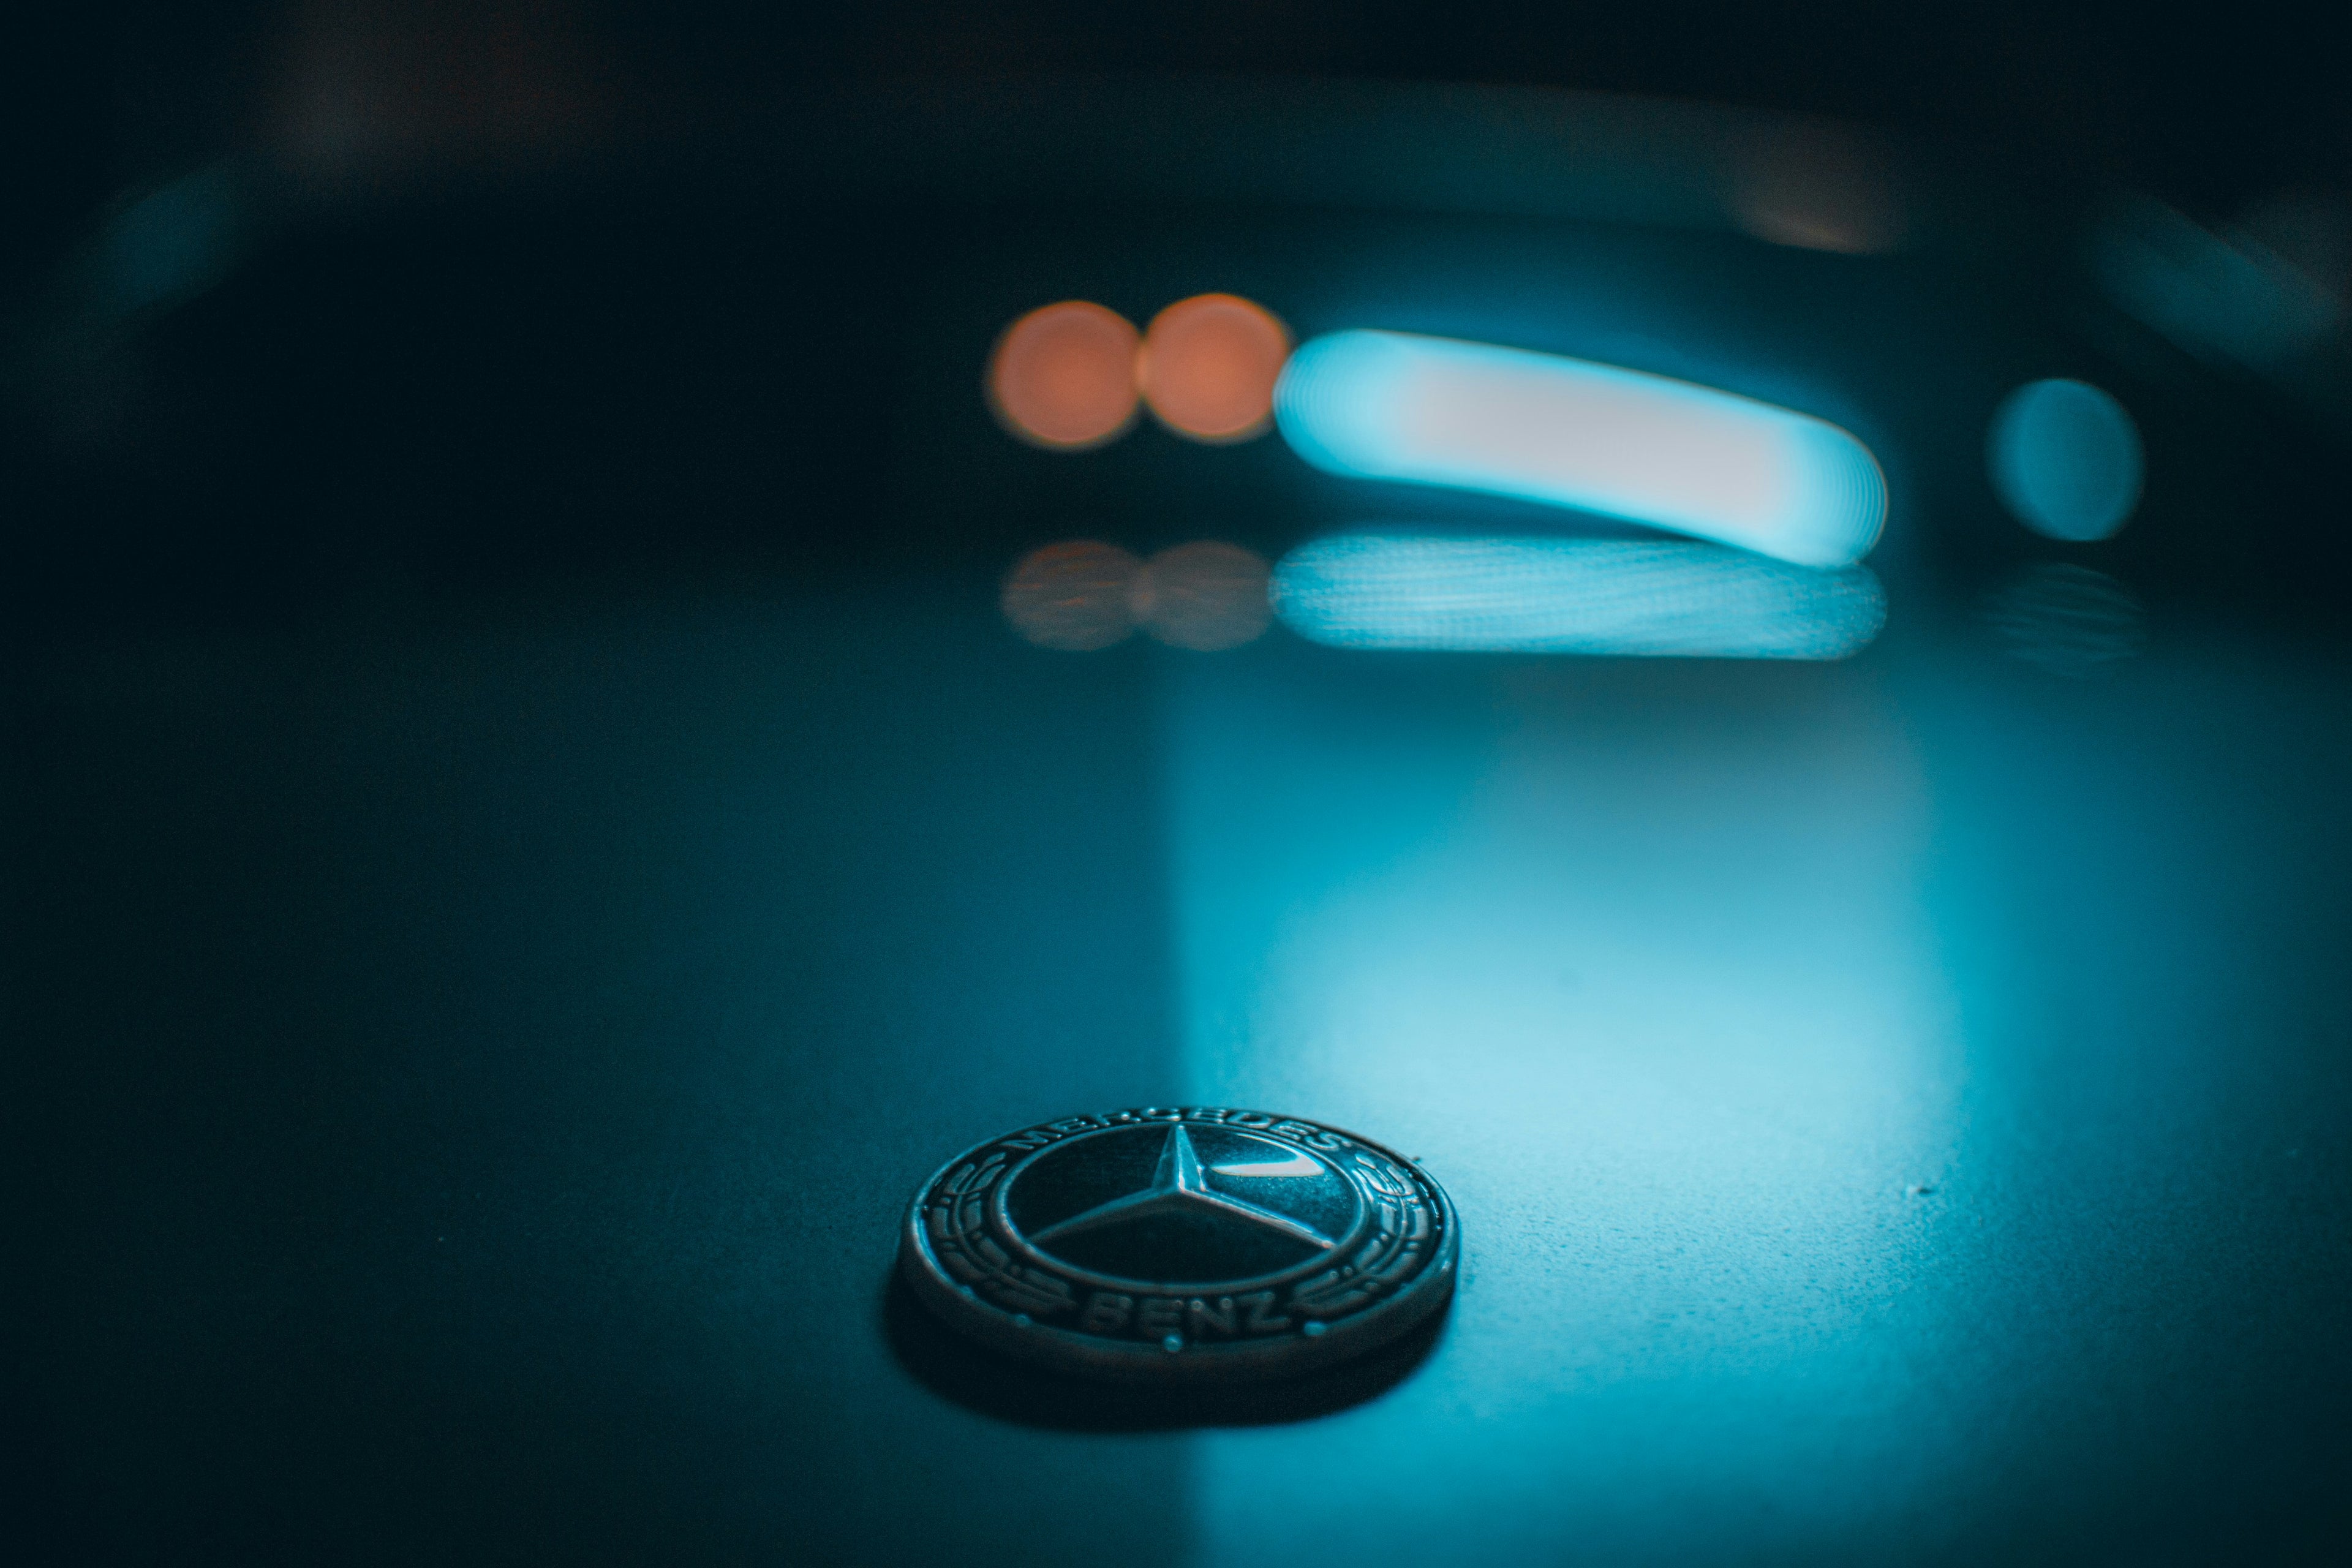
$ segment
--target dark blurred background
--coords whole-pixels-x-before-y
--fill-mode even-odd
[[[15,472],[12,637],[119,602],[192,571],[214,582],[205,605],[294,605],[393,573],[511,573],[574,563],[774,564],[772,529],[719,497],[680,527],[597,516],[626,505],[590,462],[569,469],[579,489],[536,533],[524,505],[451,552],[404,517],[293,538],[259,496],[290,493],[306,455],[372,483],[325,442],[354,439],[396,468],[404,427],[517,418],[504,448],[590,432],[522,384],[563,384],[613,422],[650,416],[730,453],[722,424],[782,423],[824,450],[882,437],[841,412],[899,370],[858,346],[850,311],[807,311],[788,351],[869,380],[862,394],[753,411],[753,397],[796,397],[793,385],[705,386],[699,410],[595,364],[727,330],[790,245],[812,300],[832,265],[872,316],[897,313],[920,248],[893,171],[936,163],[930,213],[1049,202],[1050,174],[1006,197],[932,155],[974,139],[974,170],[1091,150],[1098,174],[1071,199],[1179,212],[1249,181],[1255,135],[1276,167],[1298,110],[1337,90],[1324,141],[1341,146],[1382,89],[1562,88],[1614,127],[1596,153],[1571,128],[1513,151],[1508,121],[1550,110],[1504,98],[1440,106],[1430,168],[1381,192],[1376,175],[1327,199],[1511,211],[1562,151],[1591,174],[1696,127],[1643,126],[1642,102],[1699,104],[1719,148],[1756,136],[1872,167],[1896,156],[1933,208],[1909,236],[1948,296],[2045,321],[2178,385],[2187,360],[2234,359],[2195,417],[2254,400],[2257,444],[2280,428],[2334,446],[2352,412],[2339,339],[2288,365],[2259,339],[2281,310],[2337,320],[2352,289],[2352,118],[2335,87],[2352,25],[2321,8],[2236,8],[2226,17],[2108,6],[1535,6],[1488,10],[1339,5],[753,7],[323,1],[318,5],[89,8],[10,19],[0,170],[10,220],[0,231],[0,434]],[[614,317],[595,255],[683,256],[689,249],[732,276],[739,300],[655,279],[663,260],[629,265],[650,310]],[[303,393],[284,356],[314,354],[313,377],[381,349],[410,379],[376,381],[389,425]],[[2123,244],[2144,269],[2131,343],[2086,318],[2095,247]],[[1133,87],[1182,81],[1240,96],[1238,129],[1170,100],[1134,128],[1120,123]],[[806,196],[813,178],[835,213],[826,262],[760,202]],[[2310,582],[2267,550],[2217,554],[2223,578],[2267,569],[2290,595]],[[1320,203],[1310,160],[1239,198]],[[1213,153],[1191,190],[1148,192],[1150,164]],[[412,333],[443,331],[480,373],[453,378]],[[1038,100],[1044,129],[981,147]],[[285,431],[252,446],[280,417],[320,420],[317,441]],[[546,261],[535,220],[572,233]],[[332,332],[378,328],[392,341],[336,344]],[[692,247],[667,242],[668,223],[703,226]],[[367,289],[390,289],[384,311],[350,310]],[[2335,530],[2308,528],[2304,546],[2332,551]],[[901,143],[866,163],[877,128]],[[227,324],[258,301],[268,327]],[[439,399],[482,399],[462,421]],[[292,395],[284,416],[247,400]],[[640,419],[639,446],[670,439]]]
[[[413,135],[513,156],[574,139],[641,135],[793,84],[916,78],[993,79],[1069,73],[1235,73],[1550,86],[1846,117],[1967,154],[2019,180],[2066,177],[2140,187],[2206,220],[2226,220],[2275,191],[2341,185],[2352,163],[2352,113],[2340,89],[2352,24],[2330,6],[2261,5],[2203,10],[2119,5],[1557,5],[1441,7],[1297,3],[1153,5],[886,4],[849,7],[326,0],[315,5],[92,5],[20,12],[6,22],[4,279],[17,291],[53,263],[110,195],[164,179],[235,147],[320,136],[320,78],[341,71],[385,110],[429,123]]]

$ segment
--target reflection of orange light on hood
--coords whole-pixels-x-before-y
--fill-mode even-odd
[[[1112,646],[1129,637],[1135,626],[1131,597],[1140,563],[1131,552],[1103,542],[1080,540],[1052,544],[1031,552],[1019,563],[1004,584],[1001,606],[1009,622],[1024,639],[1042,647],[1066,651],[1089,651]]]
[[[1135,617],[1153,637],[1171,646],[1200,651],[1214,651],[1241,647],[1265,632],[1273,616],[1268,593],[1270,570],[1264,559],[1244,548],[1221,542],[1204,541],[1164,550],[1154,556],[1133,579],[1128,600]]]
[[[1151,321],[1138,364],[1138,383],[1152,412],[1171,429],[1197,439],[1220,442],[1246,439],[1263,432],[1270,423],[1275,384],[1290,349],[1289,335],[1281,321],[1259,305],[1229,294],[1203,294],[1167,306]]]
[[[988,375],[989,402],[1002,421],[1016,435],[1044,447],[1074,449],[1097,445],[1121,433],[1134,416],[1137,398],[1134,374],[1139,335],[1133,325],[1115,312],[1091,302],[1073,300],[1041,307],[1018,319],[1004,331],[992,354]]]

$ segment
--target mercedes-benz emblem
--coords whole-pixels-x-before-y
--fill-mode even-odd
[[[997,1349],[1067,1370],[1132,1381],[1251,1378],[1288,1373],[1353,1356],[1395,1338],[1444,1306],[1453,1290],[1458,1224],[1444,1190],[1414,1163],[1352,1133],[1298,1119],[1239,1110],[1150,1108],[1068,1118],[995,1138],[946,1163],[915,1195],[901,1238],[900,1271],[913,1292],[953,1327]]]

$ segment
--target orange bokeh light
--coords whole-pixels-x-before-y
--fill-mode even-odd
[[[991,358],[987,384],[990,405],[1005,426],[1022,438],[1049,448],[1078,449],[1099,445],[1121,433],[1135,416],[1138,395],[1134,378],[1139,335],[1132,324],[1111,310],[1087,301],[1069,300],[1042,307],[1017,319],[1000,338]]]
[[[1210,442],[1237,442],[1261,434],[1271,423],[1275,384],[1292,345],[1284,323],[1262,307],[1236,296],[1213,293],[1185,299],[1165,308],[1151,321],[1137,363],[1137,381],[1145,400],[1160,421],[1181,435]]]

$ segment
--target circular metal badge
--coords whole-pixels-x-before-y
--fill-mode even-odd
[[[1359,1136],[1310,1121],[1242,1110],[1150,1108],[1069,1118],[997,1137],[946,1163],[916,1194],[903,1231],[898,1266],[909,1288],[952,1327],[997,1349],[1072,1372],[1129,1381],[1231,1380],[1285,1375],[1347,1359],[1396,1338],[1443,1307],[1452,1293],[1458,1247],[1455,1212],[1439,1185],[1410,1162]]]

